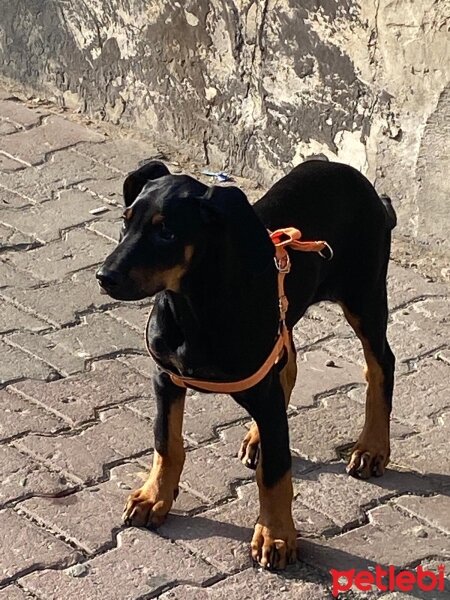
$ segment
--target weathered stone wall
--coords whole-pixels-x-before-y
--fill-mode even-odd
[[[321,152],[360,168],[385,192],[392,194],[400,219],[399,231],[422,240],[444,240],[449,224],[447,196],[449,166],[449,13],[447,0],[182,0],[15,0],[0,0],[0,74],[38,93],[101,118],[152,132],[164,143],[180,145],[195,158],[200,157],[214,166],[256,177],[266,185],[307,156]]]

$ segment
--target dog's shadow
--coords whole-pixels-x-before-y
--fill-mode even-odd
[[[213,555],[215,559],[227,562],[226,555],[230,557],[230,564],[224,564],[224,568],[229,569],[244,568],[250,564],[249,545],[257,515],[257,501],[256,484],[244,483],[238,490],[238,499],[229,503],[195,515],[181,515],[172,513],[166,523],[159,529],[159,533],[164,537],[178,541],[192,550],[207,556]],[[279,574],[283,578],[324,583],[331,586],[330,568],[345,570],[351,569],[362,570],[375,569],[376,563],[361,556],[327,545],[327,535],[323,536],[319,533],[299,538],[299,562]],[[424,475],[408,471],[402,471],[392,468],[387,470],[383,477],[369,479],[370,483],[384,490],[376,496],[381,503],[394,497],[410,494],[426,495],[439,494],[449,495],[450,487],[450,476],[432,473]],[[318,481],[322,474],[345,475],[345,462],[336,462],[322,464],[304,460],[293,456],[293,481]],[[450,589],[446,587],[445,592],[423,592],[418,589],[409,592],[410,596],[420,599],[430,598],[443,599],[447,597]],[[425,555],[422,561],[418,561],[408,567],[415,566],[420,562],[427,562]],[[331,536],[339,535],[339,531],[335,531]],[[301,493],[297,499],[301,504]],[[393,565],[399,568],[403,565]]]
[[[385,474],[381,477],[371,477],[367,482],[395,495],[408,494],[434,494],[450,495],[450,475],[431,473],[422,474],[412,471],[404,470],[393,466],[387,468]],[[346,475],[344,461],[337,461],[329,463],[316,463],[294,456],[292,458],[292,466],[293,478],[299,480],[317,480],[323,473],[342,475]]]

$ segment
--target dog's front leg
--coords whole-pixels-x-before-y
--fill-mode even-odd
[[[274,374],[272,383],[259,385],[246,393],[246,398],[242,403],[248,410],[258,426],[260,437],[261,454],[256,473],[259,493],[260,509],[251,544],[252,559],[265,568],[282,569],[288,564],[295,562],[297,553],[296,532],[292,516],[293,489],[291,475],[291,458],[289,445],[288,424],[283,391],[278,374]],[[241,398],[235,398],[241,403]]]
[[[170,510],[178,494],[178,486],[185,459],[182,432],[185,395],[185,390],[173,384],[167,373],[159,372],[154,377],[154,384],[157,406],[157,414],[154,427],[155,446],[153,464],[151,471],[144,485],[130,494],[125,507],[123,519],[127,525],[157,527],[162,524]]]

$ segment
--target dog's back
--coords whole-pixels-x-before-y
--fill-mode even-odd
[[[345,302],[349,294],[355,294],[369,287],[374,282],[381,287],[385,280],[390,249],[391,231],[396,223],[396,216],[390,200],[387,196],[380,198],[371,183],[359,171],[345,164],[320,160],[309,160],[299,165],[276,183],[269,190],[253,207],[267,228],[271,230],[290,226],[299,228],[305,240],[324,240],[330,244],[334,253],[333,260],[328,261],[318,257],[292,251],[292,269],[294,276],[289,278],[288,285],[292,292],[295,308],[291,314],[292,324],[298,320],[309,305],[321,300]]]

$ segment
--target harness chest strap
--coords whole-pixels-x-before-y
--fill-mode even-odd
[[[175,385],[184,388],[192,387],[202,391],[220,393],[236,393],[251,388],[264,379],[271,369],[281,358],[285,348],[288,349],[290,343],[288,330],[285,322],[285,318],[288,308],[288,301],[284,289],[284,277],[289,273],[291,265],[287,247],[297,251],[310,252],[316,252],[329,260],[333,257],[333,251],[327,242],[321,241],[301,241],[301,232],[294,228],[284,228],[268,233],[275,247],[275,262],[278,272],[278,291],[280,319],[279,335],[271,352],[261,367],[252,375],[242,380],[230,382],[214,382],[181,376],[160,365],[157,359],[151,350],[148,335],[150,315],[145,332],[145,342],[147,350],[159,367],[168,374]],[[331,256],[326,257],[321,253],[327,247]]]

